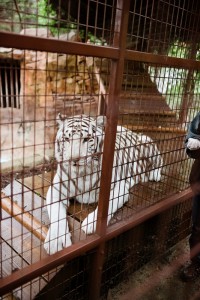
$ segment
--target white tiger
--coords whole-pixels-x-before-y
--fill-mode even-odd
[[[52,254],[72,244],[67,219],[67,208],[69,205],[69,198],[74,198],[81,203],[94,203],[98,201],[104,135],[104,125],[105,117],[100,116],[95,118],[84,115],[64,118],[59,114],[57,119],[59,127],[56,137],[55,146],[55,156],[58,163],[57,167],[57,171],[52,184],[47,193],[47,207],[50,220],[50,227],[44,245],[47,253]],[[129,198],[129,188],[141,181],[144,182],[150,180],[160,181],[161,177],[162,158],[156,145],[148,136],[134,133],[118,125],[117,132],[112,177],[107,223],[111,220],[113,214],[127,202]],[[87,218],[82,223],[82,229],[85,233],[90,234],[96,230],[96,225],[98,206],[95,211],[89,214]]]

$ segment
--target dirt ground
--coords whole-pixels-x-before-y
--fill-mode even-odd
[[[187,283],[181,281],[180,276],[180,271],[183,264],[189,259],[189,255],[188,238],[180,242],[168,251],[164,256],[149,263],[140,269],[131,276],[125,282],[121,283],[117,286],[109,290],[107,300],[200,300],[200,276],[196,281]]]

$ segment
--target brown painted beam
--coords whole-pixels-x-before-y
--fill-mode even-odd
[[[118,59],[119,55],[119,51],[116,47],[100,46],[77,42],[73,42],[60,40],[51,38],[46,38],[24,35],[14,33],[2,32],[0,30],[0,35],[1,47],[15,48],[18,49],[25,49],[30,50],[52,52],[66,54],[79,55],[99,57],[106,58]]]

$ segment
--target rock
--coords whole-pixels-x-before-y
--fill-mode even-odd
[[[21,30],[20,34],[23,35],[27,35],[41,37],[52,37],[52,35],[49,29],[47,28],[28,28]]]
[[[64,34],[61,34],[58,38],[59,40],[74,41],[81,41],[80,36],[78,34],[77,30],[73,29],[68,32]]]

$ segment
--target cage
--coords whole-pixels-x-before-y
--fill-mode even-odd
[[[188,124],[199,109],[199,3],[195,0],[185,3],[160,0],[151,3],[147,1],[126,1],[118,0],[96,1],[17,0],[12,2],[3,0],[0,6],[0,40],[0,131],[1,233],[1,268],[0,293],[3,299],[10,297],[25,299],[99,299],[105,297],[110,287],[116,285],[132,272],[176,243],[188,234],[190,225],[190,205],[192,193],[189,187],[188,177],[192,162],[185,155],[184,142]]]

